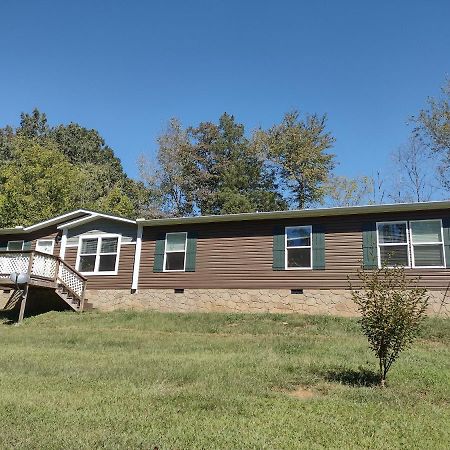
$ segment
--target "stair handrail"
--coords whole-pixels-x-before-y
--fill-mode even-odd
[[[87,281],[87,277],[84,276],[78,271],[69,264],[64,260],[58,256],[55,256],[56,259],[61,263],[67,267],[73,272],[80,278],[84,281]]]
[[[67,289],[74,293],[80,303],[80,309],[81,311],[83,306],[84,300],[84,294],[86,289],[87,279],[83,275],[61,258],[57,256],[58,262],[58,269],[56,277],[56,283],[60,283],[62,285]],[[65,270],[72,274],[76,276],[81,284],[80,292],[75,292],[73,288],[72,288],[62,279],[61,274],[61,265],[64,266]]]

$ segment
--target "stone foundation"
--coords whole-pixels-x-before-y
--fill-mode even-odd
[[[150,290],[141,290],[133,294],[126,290],[88,290],[85,297],[97,310],[110,311],[118,309],[143,310],[152,310],[172,312],[235,312],[323,314],[342,316],[356,316],[357,312],[348,290],[305,290],[300,294],[291,294],[291,290],[262,289],[187,289],[182,293],[174,293],[174,289],[154,289]],[[430,291],[429,314],[445,317],[450,317],[450,295],[444,301],[445,291]]]

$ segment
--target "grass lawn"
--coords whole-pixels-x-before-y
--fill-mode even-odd
[[[0,424],[0,448],[43,449],[143,448],[148,449],[206,449],[359,448],[382,449],[390,448],[447,449],[450,445],[450,320],[428,319],[421,340],[399,358],[388,378],[389,387],[384,390],[371,385],[376,363],[355,320],[317,316],[222,314],[176,314],[117,312],[113,313],[51,313],[27,319],[18,327],[0,323]]]

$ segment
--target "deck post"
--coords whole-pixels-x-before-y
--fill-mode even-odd
[[[22,297],[20,309],[19,313],[18,324],[20,324],[23,320],[26,304],[28,294],[29,286],[29,282],[31,278],[32,267],[33,265],[34,253],[32,250],[30,253],[27,274],[27,278],[28,280],[24,287],[23,291],[22,292]]]
[[[83,288],[80,300],[80,304],[79,311],[82,312],[83,312],[84,307],[85,295],[86,285],[86,281],[84,281],[83,284]]]
[[[20,309],[19,313],[18,324],[20,324],[23,320],[26,304],[28,294],[28,290],[29,284],[27,283],[24,288],[22,292],[22,297]]]

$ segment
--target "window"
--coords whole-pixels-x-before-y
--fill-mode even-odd
[[[312,269],[312,251],[311,242],[312,226],[297,226],[295,227],[285,227],[285,244],[286,248],[285,255],[285,265],[286,269]]]
[[[418,221],[410,221],[412,253],[413,257],[412,259],[414,267],[444,267],[444,250],[442,234],[442,225],[441,220],[418,220]]]
[[[117,274],[118,266],[118,251],[120,238],[117,236],[100,236],[98,237],[81,237],[80,241],[77,268],[81,273],[90,274],[113,274],[113,275]]]
[[[187,232],[180,232],[178,233],[167,233],[165,243],[164,266],[164,271],[185,271],[186,250]]]
[[[379,266],[400,266],[409,267],[410,262],[407,222],[385,222],[377,224]]]
[[[53,254],[54,246],[54,240],[47,240],[41,239],[36,242],[36,251],[52,255]]]
[[[23,240],[20,240],[16,241],[8,241],[7,247],[7,251],[22,251],[24,246],[24,242]]]
[[[442,226],[442,222],[439,218],[430,220],[418,220],[407,222],[384,222],[377,225],[379,267],[384,265],[389,266],[420,267],[428,268],[437,267],[445,267],[444,248]]]

